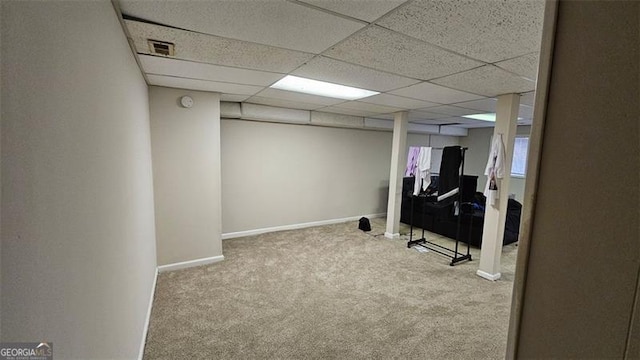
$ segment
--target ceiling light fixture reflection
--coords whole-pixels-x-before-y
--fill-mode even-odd
[[[362,89],[336,84],[289,75],[288,75],[269,87],[271,88],[322,96],[350,100],[355,100],[379,94],[378,92]]]
[[[491,122],[495,122],[496,120],[496,113],[483,113],[479,114],[463,115],[462,117],[478,120]],[[517,120],[522,120],[523,118],[518,116]]]
[[[479,114],[463,115],[462,117],[478,120],[486,121],[495,122],[496,118],[496,114],[494,113],[481,113],[483,114]]]

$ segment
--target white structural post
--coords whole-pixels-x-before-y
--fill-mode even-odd
[[[406,143],[408,123],[408,111],[395,113],[394,120],[392,150],[390,171],[386,229],[385,233],[385,237],[390,238],[399,238],[399,233],[400,213],[402,196],[402,180],[404,173],[406,157]]]
[[[479,268],[476,275],[494,281],[500,278],[500,263],[504,233],[508,200],[512,158],[516,132],[520,96],[516,94],[506,94],[498,96],[494,136],[502,135],[505,151],[504,178],[500,180],[498,185],[499,199],[494,207],[487,202],[485,209],[483,232]]]

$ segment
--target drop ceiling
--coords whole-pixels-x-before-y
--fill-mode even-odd
[[[220,92],[222,100],[390,120],[397,111],[409,110],[409,121],[420,124],[458,126],[463,128],[486,127],[494,124],[461,117],[468,114],[495,111],[496,96],[509,93],[522,93],[519,124],[530,124],[538,61],[544,0],[266,0],[158,1],[120,0],[118,4],[127,30],[149,84],[179,88]],[[353,101],[277,90],[268,87],[288,74],[376,91],[381,94]],[[175,44],[174,56],[153,55],[147,41],[151,39]]]

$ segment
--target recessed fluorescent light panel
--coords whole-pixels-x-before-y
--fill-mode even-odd
[[[496,118],[496,114],[494,113],[482,113],[484,114],[479,114],[463,115],[462,117],[478,120],[486,121],[495,122]]]
[[[272,88],[321,96],[350,100],[355,100],[379,94],[378,92],[362,89],[336,84],[315,80],[303,78],[295,76],[288,75],[269,87]]]
[[[496,120],[496,113],[482,113],[484,114],[479,114],[463,115],[462,117],[478,120],[484,121],[495,122]],[[517,120],[521,120],[524,118],[518,117]]]

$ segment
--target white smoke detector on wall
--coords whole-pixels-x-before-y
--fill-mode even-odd
[[[192,107],[194,103],[193,99],[189,96],[182,96],[180,99],[180,104],[185,108],[190,108]]]

